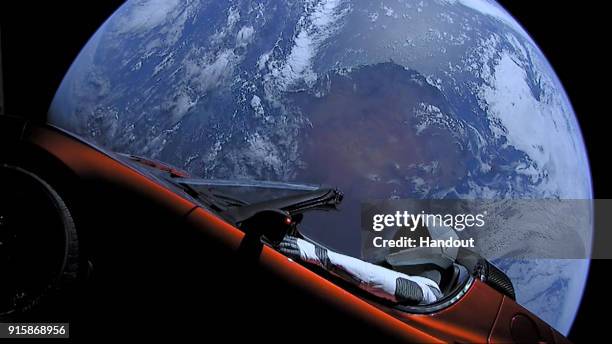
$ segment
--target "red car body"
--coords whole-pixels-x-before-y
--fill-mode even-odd
[[[245,234],[239,229],[197,203],[140,172],[127,162],[59,129],[46,125],[35,125],[15,118],[3,117],[0,121],[2,163],[19,166],[40,176],[64,198],[74,217],[86,267],[76,296],[63,317],[71,320],[74,336],[112,336],[117,333],[149,336],[158,334],[177,335],[194,332],[204,335],[226,335],[230,339],[261,339],[275,341],[306,340],[319,338],[323,341],[354,338],[375,338],[379,341],[400,340],[408,342],[501,343],[519,342],[540,343],[568,343],[562,335],[516,302],[476,278],[470,281],[460,299],[441,309],[418,314],[405,311],[355,292],[286,257],[266,244],[249,262],[236,257]],[[181,176],[186,173],[148,159],[150,166]]]

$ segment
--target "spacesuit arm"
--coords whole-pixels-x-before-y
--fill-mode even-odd
[[[374,295],[395,302],[403,303],[405,302],[422,305],[433,303],[442,296],[439,286],[430,279],[418,276],[411,276],[401,273],[348,256],[334,252],[314,243],[288,235],[278,247],[281,252],[294,259],[316,265]]]

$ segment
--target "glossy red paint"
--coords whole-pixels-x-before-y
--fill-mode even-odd
[[[520,343],[554,343],[561,344],[570,343],[563,336],[544,322],[527,310],[519,305],[511,299],[504,297],[502,304],[489,338],[489,343],[493,344],[513,342]]]
[[[47,151],[59,159],[82,178],[87,179],[103,179],[128,188],[135,192],[155,200],[181,217],[198,206],[194,203],[189,201],[127,166],[90,146],[53,129],[42,127],[36,127],[27,131],[24,138],[28,141]]]
[[[501,294],[478,280],[477,279],[460,301],[438,312],[428,315],[417,315],[395,310],[388,310],[396,316],[411,325],[446,341],[450,341],[474,343],[486,343],[503,298]]]

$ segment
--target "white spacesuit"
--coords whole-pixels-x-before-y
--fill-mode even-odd
[[[312,242],[292,236],[286,236],[280,245],[279,250],[293,259],[318,266],[372,294],[384,299],[399,303],[406,303],[424,305],[432,303],[443,296],[437,283],[428,278],[417,276],[411,276],[352,257],[334,252]]]

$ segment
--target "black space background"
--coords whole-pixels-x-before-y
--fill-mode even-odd
[[[607,120],[610,105],[608,60],[609,26],[608,12],[600,2],[590,2],[583,7],[575,2],[549,1],[503,0],[502,4],[517,18],[543,50],[563,83],[578,116],[589,154],[594,182],[595,198],[612,198],[608,170],[610,135]],[[6,113],[42,120],[56,89],[69,66],[87,40],[105,19],[120,5],[121,1],[100,1],[25,2],[17,1],[2,1],[0,5],[0,26],[3,52],[5,107]],[[604,338],[609,332],[607,320],[602,316],[612,304],[608,295],[608,277],[612,262],[597,260],[592,262],[590,276],[584,298],[570,337],[574,342],[590,342],[596,338]]]

